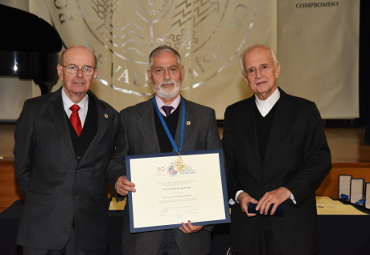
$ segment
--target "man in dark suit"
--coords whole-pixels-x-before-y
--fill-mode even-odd
[[[96,59],[94,55],[88,48],[80,46],[73,46],[63,52],[57,68],[59,77],[63,82],[63,87],[53,93],[27,100],[24,105],[22,112],[17,122],[15,133],[15,173],[17,181],[26,196],[23,213],[16,243],[23,246],[23,255],[66,254],[106,254],[108,241],[108,210],[109,202],[106,191],[106,182],[108,178],[114,185],[121,173],[113,171],[106,172],[106,168],[114,149],[119,124],[118,113],[108,104],[100,100],[89,90],[91,85],[97,77]]]
[[[280,65],[273,50],[269,47],[262,45],[256,45],[247,49],[241,54],[240,63],[244,78],[255,95],[249,98],[229,106],[225,111],[223,145],[226,161],[229,194],[236,203],[232,206],[231,225],[231,250],[229,254],[267,254],[302,255],[317,254],[319,249],[318,244],[318,233],[315,191],[331,168],[331,158],[319,112],[314,103],[304,99],[288,95],[275,85],[280,72]],[[277,211],[284,212],[283,216],[273,216]],[[256,204],[256,211],[252,212],[252,204]]]
[[[185,99],[180,95],[181,84],[184,76],[184,68],[181,64],[181,57],[176,50],[168,46],[159,46],[151,52],[149,57],[150,69],[146,72],[156,94],[154,98],[123,110],[120,114],[120,120],[122,129],[119,136],[117,148],[109,167],[113,169],[119,169],[126,172],[124,159],[125,155],[161,153],[175,151],[171,142],[172,138],[180,151],[180,136],[184,137],[182,151],[213,149],[221,148],[220,140],[216,123],[214,110],[210,108],[196,104]],[[174,229],[130,234],[129,226],[129,211],[126,206],[124,213],[122,244],[122,254],[159,255],[166,254],[170,255],[179,254],[187,255],[200,254],[209,254],[211,249],[210,226],[197,226],[190,222],[182,223],[182,227]],[[129,181],[125,176],[121,176],[116,184],[117,193],[125,196],[130,192],[136,192],[135,184]],[[184,106],[185,108],[184,132],[180,135]],[[173,110],[167,115],[161,106],[169,106]],[[170,134],[166,133],[164,126],[168,127]],[[159,119],[164,119],[163,124]]]

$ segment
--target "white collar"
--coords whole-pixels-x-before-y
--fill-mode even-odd
[[[261,100],[256,97],[258,96],[255,96],[255,99],[256,105],[259,111],[264,118],[274,106],[279,99],[280,97],[280,92],[278,88],[276,88],[272,95],[265,100]]]
[[[82,100],[78,103],[77,104],[80,108],[80,110],[78,112],[81,122],[82,126],[84,126],[88,110],[88,105],[89,101],[88,98],[88,94],[86,94]],[[72,112],[70,109],[71,106],[75,104],[73,101],[71,101],[65,93],[64,89],[62,89],[62,93],[63,107],[68,117],[70,116]]]
[[[171,103],[172,104],[170,104],[166,106],[171,106],[174,108],[171,111],[171,113],[176,110],[180,103],[181,99],[180,93]],[[162,114],[162,115],[166,116],[165,112],[163,111],[162,106],[167,105],[162,101],[161,97],[160,99],[157,95],[155,95],[155,99],[158,107],[160,111]]]
[[[72,101],[71,100],[66,94],[63,88],[62,90],[62,96],[64,107],[65,109],[69,109],[72,105],[76,104]],[[88,104],[88,94],[86,94],[83,99],[79,102],[77,103],[78,106],[85,111],[87,110]]]

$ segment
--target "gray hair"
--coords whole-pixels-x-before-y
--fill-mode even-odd
[[[176,55],[177,61],[177,62],[181,67],[181,57],[178,51],[171,47],[171,46],[166,45],[163,45],[159,46],[152,51],[149,56],[149,67],[151,68],[153,64],[153,60],[155,56],[163,52],[170,52]]]
[[[256,44],[254,45],[249,47],[243,51],[242,52],[240,55],[240,65],[241,71],[244,77],[246,76],[246,71],[244,65],[244,56],[252,50],[256,48],[263,48],[269,50],[272,56],[274,65],[276,66],[279,64],[275,51],[270,47],[266,45],[260,44]]]

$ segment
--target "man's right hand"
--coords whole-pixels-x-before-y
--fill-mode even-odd
[[[117,180],[116,184],[115,185],[116,191],[119,195],[126,196],[128,195],[128,192],[136,192],[135,185],[135,184],[129,181],[126,176],[120,176]]]
[[[243,213],[244,212],[248,217],[252,217],[258,215],[254,213],[248,213],[248,205],[249,203],[253,203],[257,204],[258,202],[257,200],[252,197],[247,193],[246,192],[242,192],[238,195],[237,199]]]

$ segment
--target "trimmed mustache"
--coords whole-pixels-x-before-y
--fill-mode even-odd
[[[170,84],[175,85],[177,84],[172,80],[164,80],[158,85],[160,86],[168,84],[166,85]]]

